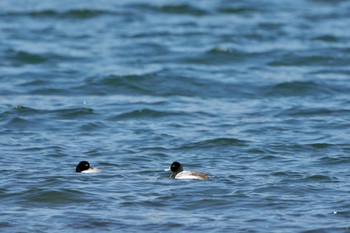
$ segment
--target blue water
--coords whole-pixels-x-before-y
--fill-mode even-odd
[[[0,0],[0,232],[7,232],[280,232],[350,232],[350,171],[350,104],[350,0],[316,0],[174,1],[158,0],[154,1],[132,0],[74,1]],[[206,181],[183,181],[169,179],[170,173],[164,170],[174,161],[182,162],[185,169],[206,172],[211,178]],[[75,167],[81,159],[104,171],[97,174],[76,174]]]

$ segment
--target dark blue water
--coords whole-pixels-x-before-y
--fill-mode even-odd
[[[305,232],[350,232],[350,200],[350,147],[349,143],[350,127],[350,2],[345,0],[225,1],[154,1],[130,0],[78,1],[1,0],[0,5],[0,227],[1,232]],[[182,181],[169,179],[169,172],[163,171],[174,161],[181,161],[185,168],[209,173],[209,181]],[[81,159],[104,171],[98,174],[76,174],[75,167]]]

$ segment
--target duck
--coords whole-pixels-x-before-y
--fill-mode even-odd
[[[206,174],[201,172],[191,171],[184,171],[183,168],[182,164],[176,161],[171,164],[170,169],[173,172],[170,178],[175,179],[184,179],[201,180],[205,180],[209,179],[209,176]]]
[[[81,173],[97,173],[103,171],[100,169],[91,167],[89,162],[87,161],[81,161],[76,167],[76,172]]]

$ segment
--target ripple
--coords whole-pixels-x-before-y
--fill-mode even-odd
[[[323,35],[315,37],[312,39],[326,42],[333,42],[331,43],[339,42],[340,40],[340,38],[336,36],[329,34],[325,34],[327,35]]]
[[[172,5],[168,4],[170,5],[162,5],[157,8],[158,11],[162,13],[173,14],[185,14],[197,16],[202,16],[206,14],[206,11],[203,10],[199,8],[192,6],[188,4],[182,4]]]
[[[91,108],[85,107],[74,108],[70,108],[53,110],[44,110],[32,108],[20,105],[19,105],[14,108],[10,110],[8,110],[0,114],[0,117],[11,118],[11,117],[22,116],[37,116],[49,114],[53,114],[61,118],[73,118],[77,117],[93,115],[95,111]]]
[[[182,15],[203,16],[207,14],[208,14],[208,12],[200,8],[193,6],[189,4],[162,4],[158,5],[148,4],[130,4],[129,6],[133,8],[138,8],[144,10],[152,11],[156,13],[167,14]]]
[[[82,9],[76,9],[70,10],[62,15],[64,17],[79,19],[88,19],[96,17],[103,15],[109,14],[110,12],[102,10],[92,9],[86,9],[80,8]]]
[[[78,191],[66,189],[58,190],[57,191],[53,190],[48,190],[32,189],[24,193],[26,200],[27,201],[31,203],[49,203],[52,205],[59,205],[69,203],[82,203],[88,200],[89,199],[84,198],[84,197],[83,193]]]
[[[309,145],[314,148],[319,149],[329,148],[334,146],[333,144],[325,143],[314,143]]]
[[[317,95],[322,95],[322,96],[326,94],[328,95],[333,94],[333,90],[326,85],[313,81],[293,81],[291,82],[284,82],[274,85],[268,93],[268,95],[277,96],[296,96]]]
[[[202,148],[209,148],[233,146],[246,146],[247,144],[247,142],[243,140],[241,140],[234,138],[216,138],[212,139],[209,139],[193,143],[186,144],[180,147],[182,148],[180,149]]]
[[[185,57],[179,60],[179,61],[183,62],[187,64],[190,63],[190,64],[203,65],[215,66],[219,65],[221,66],[229,64],[235,64],[238,62],[242,62],[246,60],[249,56],[253,56],[253,55],[245,52],[233,49],[217,47],[216,47],[209,50],[204,53],[201,53]]]
[[[109,120],[120,120],[140,118],[148,118],[152,119],[156,118],[174,116],[183,116],[187,114],[184,112],[177,112],[163,111],[151,109],[141,109],[139,110],[135,110],[125,113],[120,114],[116,116],[109,118]]]
[[[269,62],[268,65],[275,67],[286,66],[286,67],[290,66],[299,67],[335,67],[339,66],[340,67],[345,65],[349,59],[347,55],[343,55],[344,51],[337,51],[333,50],[329,51],[325,50],[322,54],[319,50],[318,54],[295,54],[293,53],[284,55],[276,61]]]
[[[339,155],[333,156],[328,155],[321,157],[319,160],[322,164],[327,165],[346,165],[350,163],[350,158],[349,156]]]
[[[14,116],[22,116],[34,114],[39,113],[40,111],[33,108],[28,107],[20,105],[18,105],[15,107],[5,111],[0,114],[0,117],[5,118],[11,117]]]
[[[95,114],[94,110],[92,108],[84,107],[83,108],[79,108],[65,109],[55,110],[51,111],[51,113],[55,113],[57,115],[61,118],[71,119],[76,118],[80,118],[84,116],[91,116]]]
[[[305,181],[313,181],[328,182],[334,182],[338,179],[334,178],[333,178],[329,176],[317,174],[315,175],[311,175],[305,178]]]
[[[46,62],[50,59],[48,57],[41,55],[33,53],[22,51],[18,51],[11,55],[9,55],[14,62],[18,62],[21,64],[41,64]]]
[[[7,122],[4,126],[4,127],[9,128],[13,128],[22,129],[28,127],[29,127],[33,124],[30,123],[32,122],[21,117],[12,117],[11,119],[7,121]]]
[[[346,109],[334,109],[334,110],[326,108],[311,108],[311,107],[307,109],[301,108],[293,108],[295,107],[284,110],[279,114],[281,115],[285,115],[297,117],[297,116],[301,117],[310,116],[340,116],[345,114],[349,114],[350,110]],[[314,145],[317,146],[317,144]]]
[[[244,6],[240,6],[234,7],[226,6],[224,7],[219,7],[218,11],[221,13],[229,14],[242,15],[249,13],[253,13],[257,10],[253,7]]]
[[[91,77],[86,80],[84,85],[77,88],[72,88],[71,91],[82,90],[86,93],[97,95],[105,95],[113,93],[132,95],[139,95],[162,96],[166,97],[175,96],[193,96],[206,98],[211,97],[218,97],[228,95],[237,95],[250,96],[251,94],[236,84],[233,83],[229,85],[221,80],[208,80],[199,78],[176,74],[168,70],[164,70],[157,72],[138,75],[111,75],[100,77]]]
[[[95,130],[106,128],[106,124],[105,124],[102,122],[90,122],[86,123],[80,126],[79,128],[81,131],[85,131],[89,132],[92,131],[97,131]]]
[[[52,9],[46,9],[27,11],[19,12],[21,11],[14,11],[3,14],[5,16],[28,16],[39,19],[43,18],[43,19],[47,18],[76,19],[88,19],[95,18],[100,16],[113,14],[113,12],[105,10],[96,9],[84,8],[76,8],[78,9],[73,9],[65,11],[60,11]]]

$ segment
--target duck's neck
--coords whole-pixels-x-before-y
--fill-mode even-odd
[[[183,171],[181,168],[179,171],[178,169],[175,173],[174,171],[170,177],[171,178],[173,178],[174,179],[178,173],[182,172]]]

